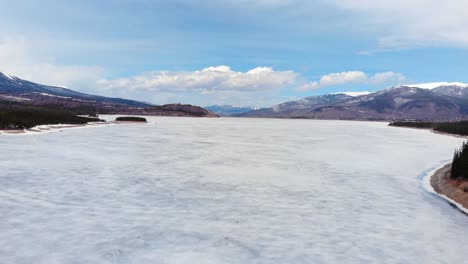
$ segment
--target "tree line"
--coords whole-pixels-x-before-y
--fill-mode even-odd
[[[451,172],[451,177],[452,179],[463,180],[468,180],[468,142],[464,142],[461,148],[456,150],[454,154],[452,163]]]
[[[26,129],[31,128],[35,126],[49,124],[84,124],[89,122],[93,122],[102,121],[98,118],[91,118],[78,116],[70,112],[66,112],[58,110],[51,110],[39,108],[21,109],[16,108],[0,107],[0,129]]]
[[[388,125],[393,126],[403,127],[418,128],[422,128],[431,129],[435,131],[459,135],[468,135],[468,121],[450,122],[417,122],[401,121],[393,122]]]

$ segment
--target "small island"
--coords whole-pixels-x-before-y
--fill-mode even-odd
[[[120,122],[141,122],[145,123],[147,122],[146,118],[133,116],[125,116],[121,117],[117,117],[115,120],[115,121]]]

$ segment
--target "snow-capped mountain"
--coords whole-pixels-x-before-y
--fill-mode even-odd
[[[139,107],[146,107],[151,105],[149,104],[136,101],[123,99],[92,95],[78,92],[63,87],[43,85],[21,79],[17,77],[6,74],[0,72],[0,97],[5,98],[9,96],[13,96],[17,98],[23,98],[23,100],[52,100],[53,98],[65,100],[66,99],[77,101],[92,101],[104,103],[111,103]]]
[[[57,110],[70,111],[76,114],[106,113],[111,114],[127,114],[150,115],[185,116],[210,117],[218,116],[203,108],[197,106],[177,104],[171,104],[160,106],[153,105],[146,103],[119,98],[113,98],[82,93],[63,87],[43,85],[21,79],[17,77],[2,73],[0,73],[0,107],[21,109],[33,107],[43,109],[53,109]]]
[[[432,89],[431,91],[439,94],[456,97],[459,98],[468,99],[468,86],[458,86],[453,85],[449,86],[442,86]]]
[[[253,117],[292,117],[299,116],[303,115],[303,111],[323,105],[331,104],[348,99],[352,98],[354,97],[343,93],[337,93],[335,94],[330,94],[319,96],[313,96],[305,98],[300,100],[283,103],[272,107],[246,113],[240,116]]]
[[[310,97],[301,100],[283,103],[269,108],[258,111],[254,111],[244,114],[244,116],[253,117],[307,118],[328,119],[369,120],[417,120],[450,121],[455,120],[468,119],[468,90],[467,86],[443,83],[443,85],[436,85],[432,89],[409,86],[401,86],[389,88],[381,91],[362,95],[352,96],[341,93]],[[433,87],[428,85],[424,87]]]
[[[444,95],[456,97],[461,98],[468,98],[468,84],[459,82],[436,82],[432,83],[426,83],[410,85],[405,85],[409,87],[414,87],[418,88],[427,89],[431,90],[433,92]]]
[[[403,86],[419,88],[424,89],[434,89],[439,87],[454,86],[465,88],[467,88],[468,86],[468,84],[463,83],[459,82],[434,82],[430,83],[423,83],[417,84],[403,85]]]

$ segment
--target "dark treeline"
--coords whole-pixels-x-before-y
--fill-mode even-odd
[[[0,106],[0,129],[27,129],[38,125],[53,124],[83,124],[90,122],[100,121],[100,119],[83,117],[78,116],[70,112],[66,112],[55,109],[46,109],[38,107],[21,108],[15,107],[10,107]]]
[[[460,149],[455,151],[452,163],[451,172],[451,177],[452,179],[463,180],[468,180],[468,142],[464,142],[461,148]]]
[[[468,135],[468,121],[450,122],[412,122],[402,121],[400,122],[394,122],[390,123],[390,126],[408,127],[413,128],[421,128],[432,129],[435,131],[442,132],[459,135]]]

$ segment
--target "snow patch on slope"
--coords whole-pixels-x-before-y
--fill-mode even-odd
[[[11,80],[15,80],[16,77],[12,75],[8,75],[10,74],[0,72],[0,74],[4,75],[5,77]]]
[[[8,101],[15,101],[17,102],[30,101],[31,99],[15,96],[5,95],[0,95],[0,99],[2,99]]]
[[[72,97],[61,96],[55,95],[44,93],[39,93],[40,95],[52,97],[63,98],[70,98]]]
[[[362,91],[358,92],[344,92],[332,93],[335,94],[344,94],[350,96],[357,97],[355,96],[367,95],[371,93],[372,92],[366,91]]]

